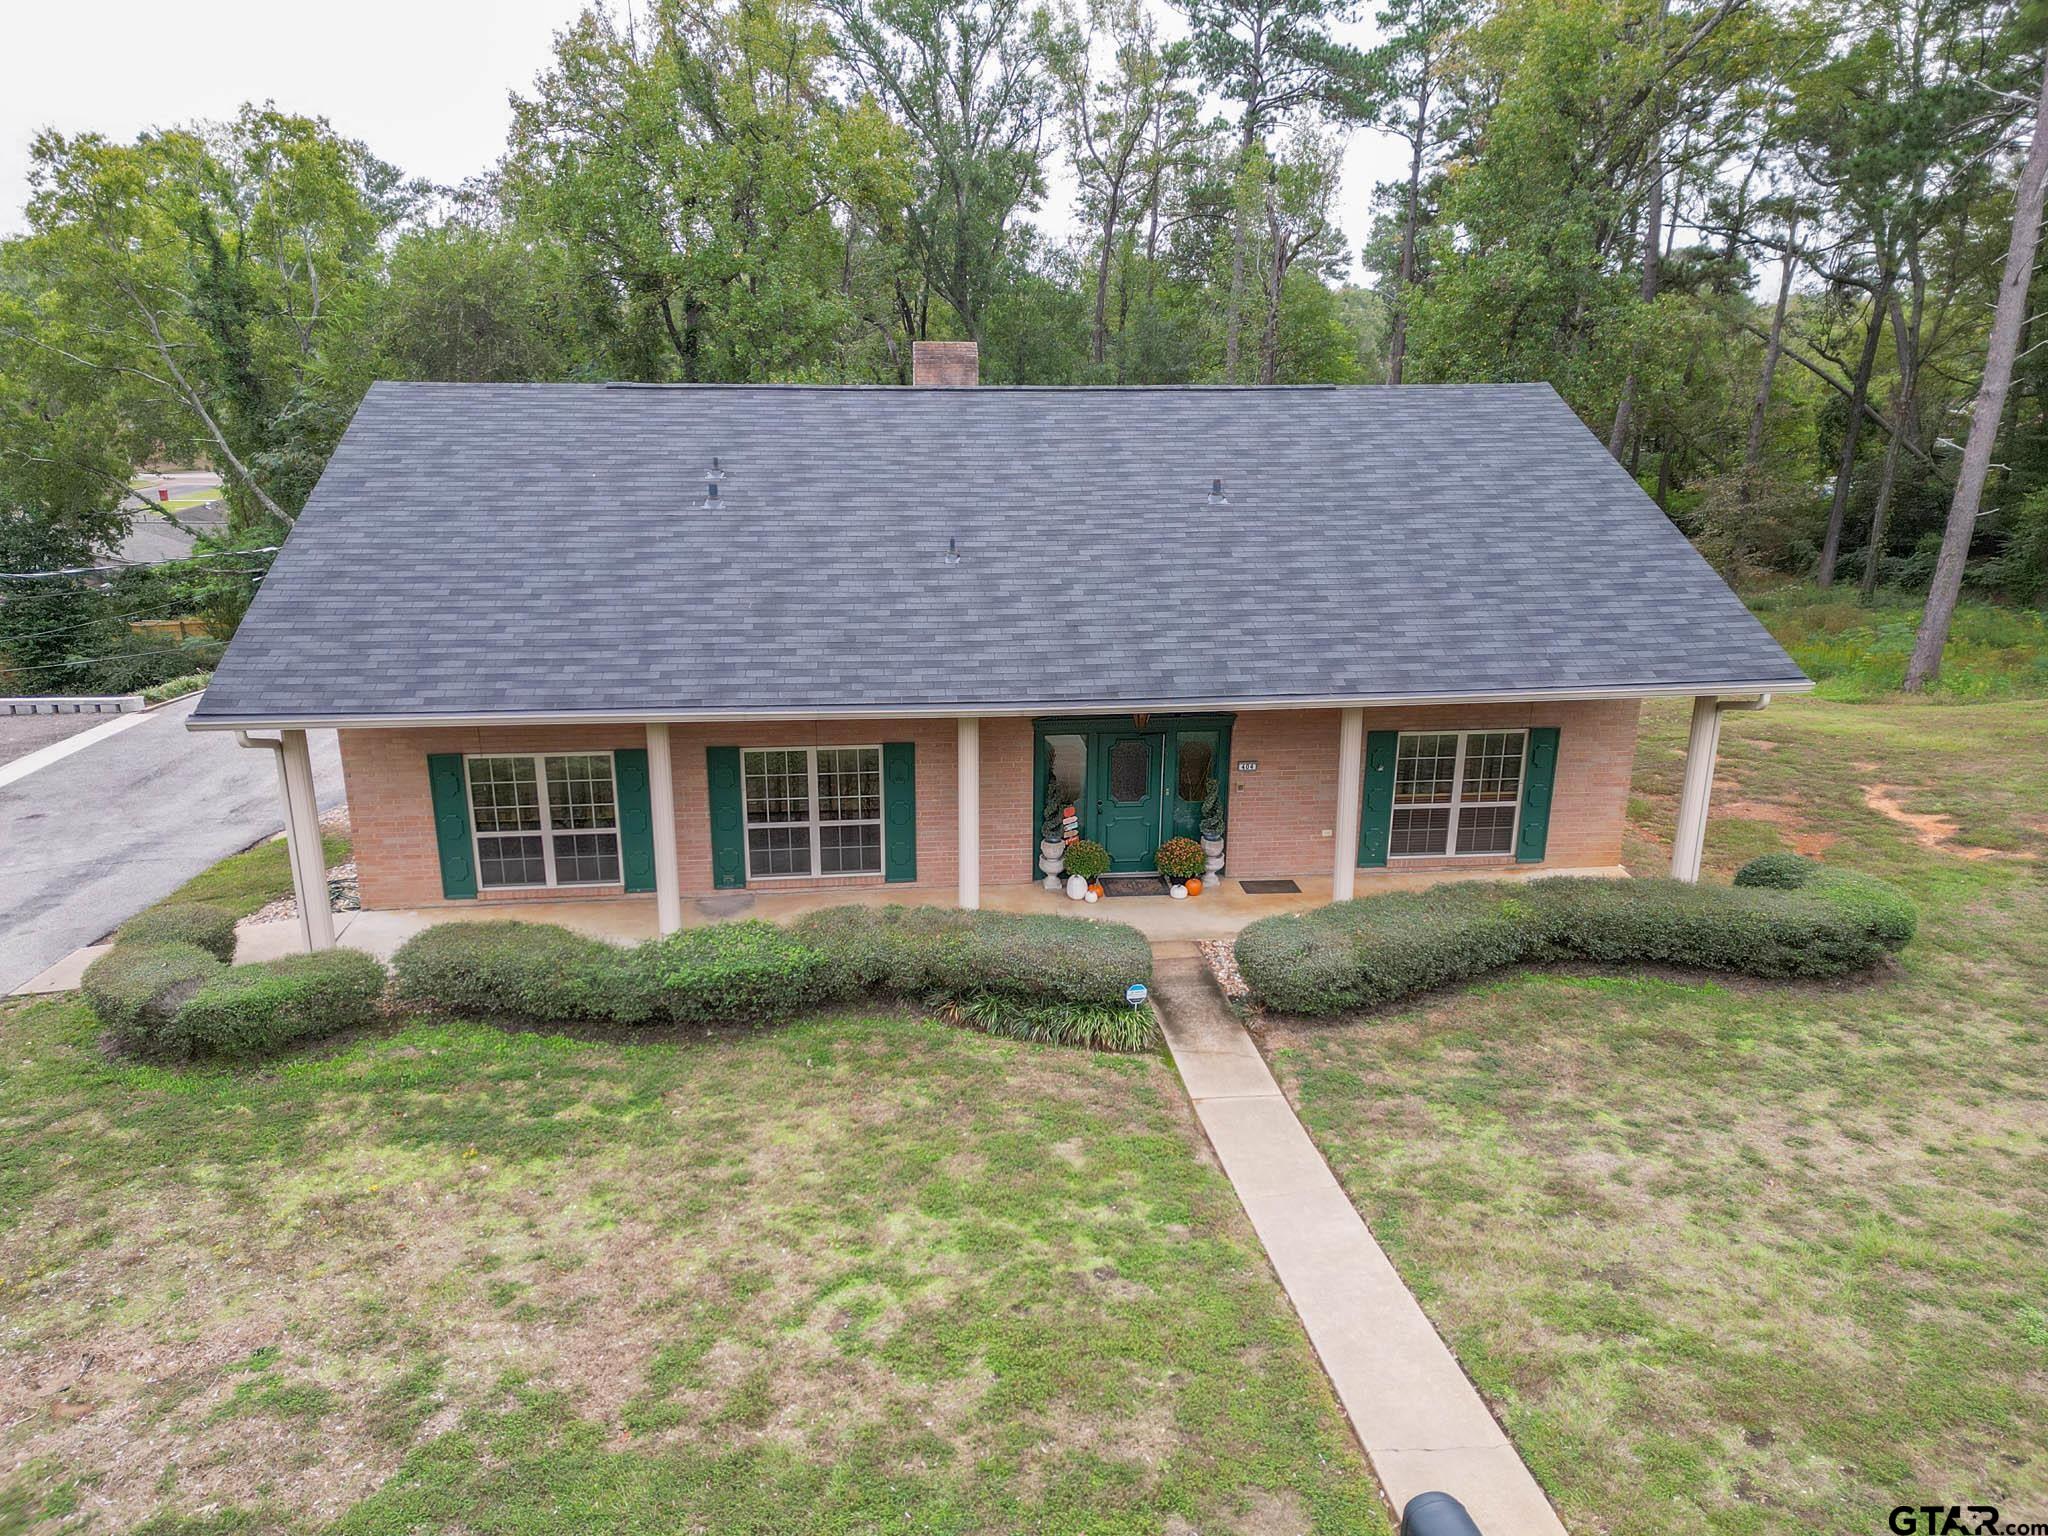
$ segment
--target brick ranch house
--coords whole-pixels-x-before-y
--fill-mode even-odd
[[[1161,840],[1195,832],[1212,778],[1225,822],[1225,878],[1326,879],[1339,900],[1399,871],[1616,872],[1641,700],[1696,700],[1673,872],[1696,877],[1721,711],[1812,685],[1548,386],[978,389],[971,343],[918,344],[916,388],[379,384],[368,393],[190,722],[277,752],[308,946],[333,943],[323,903],[306,730],[337,729],[366,909],[647,896],[668,932],[701,897],[887,885],[906,899],[980,905],[986,886],[1037,881],[1041,810],[1068,804],[1123,871],[1148,871]]]

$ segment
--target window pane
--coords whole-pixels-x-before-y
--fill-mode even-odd
[[[554,838],[554,847],[557,883],[609,883],[619,880],[619,860],[616,833],[585,833],[557,834]]]
[[[616,828],[617,824],[615,792],[610,757],[596,754],[550,757],[545,760],[551,825],[555,828],[592,829]]]
[[[478,833],[539,830],[541,824],[539,795],[533,759],[526,757],[471,758],[468,763],[472,811]]]
[[[774,826],[748,828],[749,872],[756,876],[783,875],[807,875],[811,873],[810,828],[806,825],[796,827]]]
[[[818,777],[819,817],[821,821],[879,820],[881,814],[880,751],[872,748],[825,748],[818,751]]]
[[[1144,800],[1149,790],[1149,773],[1152,746],[1146,741],[1127,739],[1115,743],[1111,748],[1108,767],[1109,792],[1110,798],[1123,804]]]
[[[1213,774],[1214,744],[1208,739],[1183,737],[1179,740],[1176,779],[1176,795],[1180,800],[1200,803],[1205,798],[1208,781]]]
[[[486,835],[478,838],[480,885],[492,887],[546,884],[546,874],[542,839],[539,835],[525,836]]]
[[[882,867],[881,827],[878,822],[821,826],[819,833],[820,847],[820,872],[824,874],[879,873]]]
[[[1071,805],[1078,809],[1082,804],[1086,785],[1087,737],[1077,734],[1050,734],[1045,738],[1046,756],[1046,782],[1041,792],[1046,797],[1045,803],[1061,809]]]
[[[1401,736],[1397,752],[1395,794],[1395,805],[1448,804],[1451,799],[1456,766],[1457,736],[1453,733]]]
[[[748,751],[743,757],[747,821],[751,824],[805,823],[810,819],[808,771],[808,754],[802,750]]]
[[[1525,733],[1519,732],[1472,733],[1467,739],[1462,800],[1467,801],[1513,802],[1519,798]]]
[[[1457,851],[1462,854],[1486,853],[1497,854],[1511,851],[1516,808],[1511,805],[1460,807]]]
[[[1437,809],[1412,809],[1396,808],[1392,815],[1390,839],[1390,856],[1440,855],[1446,852],[1450,813],[1448,807]]]

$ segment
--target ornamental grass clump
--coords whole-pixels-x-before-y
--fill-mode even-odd
[[[1258,921],[1241,932],[1234,949],[1239,971],[1258,1003],[1280,1012],[1315,1016],[1373,1008],[1516,963],[1667,964],[1774,978],[1832,978],[1868,968],[1910,941],[1917,925],[1914,907],[1901,891],[1871,877],[1774,854],[1743,868],[1732,886],[1697,885],[1668,880],[1603,881],[1557,877],[1525,883],[1452,884],[1417,893],[1380,895]]]

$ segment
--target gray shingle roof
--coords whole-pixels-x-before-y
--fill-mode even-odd
[[[908,389],[377,384],[364,401],[198,709],[199,722],[442,714],[787,711],[1129,703],[1132,707],[1588,690],[1711,690],[1713,684],[1801,686],[1800,671],[1548,386],[1276,389]],[[699,510],[712,455],[727,468],[720,515]],[[1211,478],[1225,479],[1228,506],[1206,504]]]

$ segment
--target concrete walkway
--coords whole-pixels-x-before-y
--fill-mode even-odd
[[[1510,1442],[1367,1228],[1290,1107],[1243,1025],[1230,1013],[1192,943],[1155,946],[1155,998],[1168,1044],[1201,1122],[1308,1334],[1397,1514],[1418,1493],[1440,1489],[1460,1499],[1486,1536],[1563,1536],[1564,1527]]]

